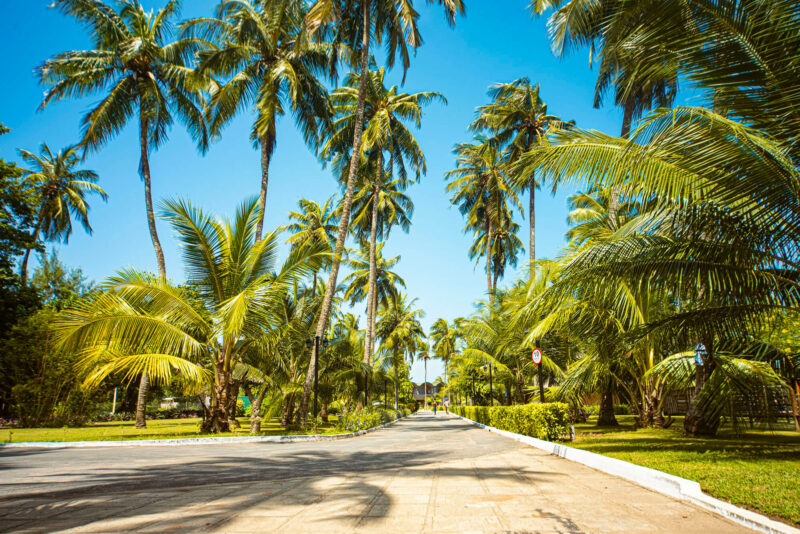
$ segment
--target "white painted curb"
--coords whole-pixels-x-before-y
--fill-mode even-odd
[[[189,438],[170,439],[113,441],[41,442],[0,443],[0,449],[7,448],[46,448],[51,449],[70,448],[158,446],[169,446],[209,444],[250,443],[292,443],[303,442],[332,441],[356,437],[388,427],[409,416],[408,415],[385,424],[368,429],[346,434],[314,435],[249,436],[244,436]]]
[[[454,416],[481,428],[515,440],[564,458],[587,466],[602,472],[623,478],[655,491],[685,502],[689,502],[756,531],[772,534],[800,534],[800,530],[767,517],[709,496],[702,492],[699,483],[635,464],[576,448],[494,428],[450,412]]]

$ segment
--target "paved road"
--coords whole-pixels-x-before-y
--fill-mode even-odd
[[[328,532],[679,532],[683,533],[748,532],[743,528],[697,508],[477,428],[454,418],[418,414],[389,428],[359,438],[330,442],[286,444],[235,444],[85,449],[0,449],[0,531],[155,532],[182,531],[323,533]]]

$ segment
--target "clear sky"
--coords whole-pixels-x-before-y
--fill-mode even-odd
[[[453,145],[472,138],[467,129],[476,107],[487,103],[487,86],[525,76],[542,86],[541,94],[551,113],[584,127],[618,134],[621,117],[619,110],[610,105],[598,110],[592,108],[592,95],[596,73],[589,68],[586,50],[562,59],[555,58],[549,48],[545,20],[530,17],[526,0],[467,0],[467,16],[458,20],[455,30],[448,29],[440,8],[430,7],[417,0],[423,44],[414,58],[403,91],[439,91],[445,95],[449,105],[431,104],[416,135],[427,158],[428,174],[408,191],[416,207],[410,233],[394,232],[384,250],[387,256],[401,255],[397,271],[405,279],[409,294],[425,312],[425,331],[439,317],[450,319],[472,313],[474,301],[485,297],[485,273],[468,259],[469,237],[462,232],[463,218],[448,202],[443,175],[454,166]],[[0,138],[0,157],[18,162],[17,148],[35,151],[43,141],[56,149],[78,142],[81,118],[98,97],[52,104],[43,112],[36,112],[44,91],[34,76],[34,67],[53,54],[91,45],[82,28],[73,20],[48,7],[50,0],[11,0],[5,3],[0,25],[2,58],[0,120],[13,131]],[[67,246],[58,246],[60,256],[68,265],[80,266],[89,277],[98,282],[126,265],[156,271],[155,259],[146,225],[142,184],[137,173],[139,148],[133,124],[103,149],[87,158],[86,167],[100,173],[100,183],[111,196],[105,205],[95,198],[90,216],[94,234],[90,237],[78,228]],[[199,155],[185,130],[176,122],[168,143],[151,156],[154,199],[182,196],[219,215],[229,215],[245,197],[257,194],[260,181],[260,156],[248,139],[252,115],[242,114],[204,156]],[[286,222],[286,215],[302,196],[321,202],[338,192],[337,182],[303,143],[290,118],[283,119],[279,127],[277,150],[272,161],[265,227],[274,228]],[[553,257],[564,243],[567,216],[566,197],[575,191],[561,190],[553,197],[547,190],[537,194],[537,256]],[[158,223],[169,277],[180,282],[184,276],[178,249],[166,223]],[[183,18],[211,15],[216,0],[184,0]],[[526,214],[517,214],[524,244],[528,243]],[[440,362],[429,362],[428,380],[443,373]],[[387,83],[401,84],[402,72],[398,68],[388,74]],[[420,381],[424,372],[419,362],[412,368],[412,379]],[[164,0],[142,0],[145,7],[160,7]],[[516,273],[510,273],[505,282],[512,282]],[[519,260],[522,268],[527,250]],[[527,207],[527,195],[520,200]]]

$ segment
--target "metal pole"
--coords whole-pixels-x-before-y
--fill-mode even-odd
[[[364,372],[364,378],[365,382],[364,387],[364,397],[365,407],[369,406],[368,405],[368,374],[366,369]]]
[[[320,336],[315,336],[314,357],[315,361],[314,380],[314,395],[313,412],[313,416],[315,419],[317,415],[318,399],[318,368],[320,340]]]
[[[426,409],[426,411],[428,407],[427,398],[427,358],[423,358],[424,362],[424,382],[423,386],[424,390],[424,409]]]
[[[112,415],[115,414],[115,409],[117,397],[117,388],[115,388],[114,391],[114,393],[112,405],[112,409],[111,413]]]
[[[536,367],[538,367],[538,375],[539,387],[540,399],[540,403],[545,403],[545,394],[544,390],[543,381],[542,364],[540,364]]]

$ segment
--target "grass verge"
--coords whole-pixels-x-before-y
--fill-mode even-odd
[[[743,436],[736,436],[731,429],[723,428],[716,438],[694,438],[683,436],[681,420],[677,420],[670,429],[647,429],[633,430],[633,416],[618,416],[621,427],[596,427],[591,419],[587,424],[576,425],[577,437],[572,446],[655,469],[698,482],[703,490],[710,495],[796,526],[800,526],[800,433],[788,431],[750,430]]]
[[[0,430],[0,442],[55,442],[78,441],[164,439],[222,436],[249,436],[249,418],[238,418],[242,428],[229,433],[213,434],[199,433],[200,418],[191,418],[167,420],[148,420],[146,429],[134,429],[134,421],[120,422],[96,423],[77,428],[16,428]],[[286,435],[301,435],[315,433],[310,431],[286,430],[275,420],[263,421],[261,436]],[[337,433],[334,427],[337,418],[331,415],[329,424],[319,426],[317,434],[333,434]]]

